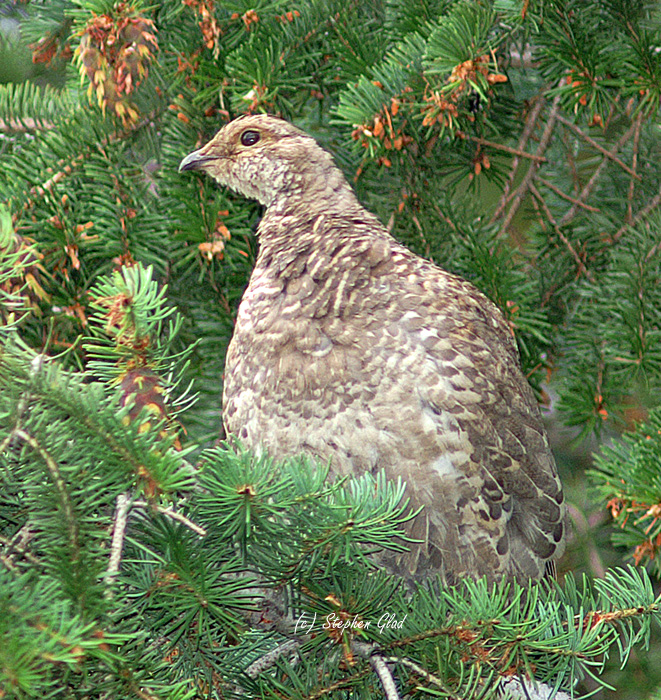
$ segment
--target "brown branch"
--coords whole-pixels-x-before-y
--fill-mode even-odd
[[[580,273],[585,274],[588,279],[593,282],[595,281],[593,275],[586,267],[569,240],[561,230],[554,218],[542,196],[532,182],[529,185],[532,195],[537,199],[549,222],[560,239],[565,245],[576,262]]]
[[[630,224],[626,223],[613,235],[611,242],[616,242],[630,226],[634,225],[653,211],[657,207],[661,204],[661,187],[658,192],[643,209],[639,210],[633,219]]]
[[[540,183],[554,192],[559,196],[589,211],[597,213],[601,211],[599,208],[586,204],[576,199],[565,193],[550,182],[539,176],[534,177]]]
[[[436,212],[441,219],[451,228],[453,232],[457,233],[457,227],[451,219],[445,214],[443,212],[440,208],[436,202],[432,202],[433,206]]]
[[[635,176],[636,173],[638,158],[639,143],[642,123],[642,112],[640,112],[635,121],[635,128],[633,140],[632,169]],[[635,188],[635,179],[633,175],[630,180],[627,201],[627,206],[626,223],[631,224],[633,217],[633,200]]]
[[[612,160],[616,163],[636,179],[641,180],[641,177],[630,167],[615,155],[620,146],[614,152],[613,150],[609,151],[585,133],[577,126],[559,114],[557,120],[567,127],[601,153],[606,157]],[[629,129],[627,138],[630,136]]]
[[[50,122],[41,122],[29,117],[29,118],[4,120],[0,118],[0,133],[15,133],[19,134],[24,133],[30,133],[39,130],[46,130],[54,128],[54,124]]]
[[[541,229],[545,234],[547,231],[547,226],[542,212],[539,204],[536,197],[532,197],[532,205],[534,209],[540,224]]]
[[[513,196],[513,200],[509,210],[501,226],[500,233],[506,232],[520,206],[527,191],[532,183],[533,178],[539,166],[539,162],[533,162],[530,166],[523,180],[516,190]],[[540,156],[545,152],[549,144],[558,115],[559,109],[560,95],[558,94],[554,99],[548,119],[537,149],[537,155]]]
[[[631,136],[635,128],[635,122],[621,137],[618,141],[608,153],[608,157],[604,156],[591,177],[581,191],[577,199],[581,202],[585,201],[591,193],[595,186],[600,176],[610,157],[611,159],[617,153]],[[559,222],[559,226],[562,227],[574,217],[578,209],[578,204],[574,204],[565,214]]]
[[[467,139],[484,146],[507,152],[516,156],[530,159],[539,162],[548,162],[545,157],[529,153],[525,151],[500,144],[460,131],[456,133],[458,138]]]
[[[543,98],[539,97],[527,117],[524,128],[517,145],[517,150],[523,151],[532,134],[535,125],[540,112],[545,102]],[[501,216],[508,201],[509,195],[519,164],[519,158],[515,157],[512,161],[510,172],[502,194],[501,199],[491,219],[492,223]]]

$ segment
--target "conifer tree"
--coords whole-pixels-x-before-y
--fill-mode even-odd
[[[555,690],[576,697],[612,679],[621,694],[631,679],[604,671],[645,651],[661,615],[658,585],[661,542],[661,344],[661,189],[659,124],[661,20],[657,3],[628,0],[307,0],[161,0],[16,0],[1,5],[0,63],[0,248],[0,698],[308,698],[438,697],[445,698],[545,697]],[[409,248],[473,282],[500,306],[518,342],[524,369],[543,403],[553,394],[556,420],[603,441],[590,478],[600,507],[613,514],[618,566],[596,580],[561,568],[560,583],[488,587],[479,581],[448,588],[433,580],[412,590],[374,565],[373,551],[406,548],[401,528],[410,516],[402,484],[371,475],[329,484],[326,466],[299,459],[280,464],[248,453],[237,442],[218,443],[224,357],[238,303],[255,257],[259,207],[203,179],[177,173],[179,161],[234,116],[261,111],[284,116],[309,132],[331,151],[364,202]],[[31,54],[34,66],[11,79],[4,69],[16,51]]]

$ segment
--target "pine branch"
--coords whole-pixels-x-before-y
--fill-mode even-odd
[[[85,145],[85,150],[66,160],[62,158],[53,169],[57,171],[41,184],[32,186],[29,191],[31,198],[27,199],[24,206],[27,210],[35,205],[34,198],[44,197],[48,193],[52,193],[53,187],[68,177],[85,162],[91,151],[97,149],[101,150],[110,144],[125,140],[132,134],[152,124],[158,113],[154,112],[120,130],[115,130],[97,141]]]
[[[285,466],[228,449],[205,453],[194,472],[186,457],[217,438],[224,357],[238,305],[255,257],[258,208],[209,183],[179,177],[177,163],[232,116],[259,109],[286,116],[324,143],[350,177],[362,168],[356,192],[404,244],[474,282],[499,304],[518,343],[526,370],[550,368],[546,379],[559,394],[560,419],[586,432],[648,410],[661,394],[661,298],[655,129],[661,84],[658,25],[650,2],[626,8],[589,1],[577,14],[570,4],[389,0],[382,5],[328,0],[296,7],[279,0],[249,8],[202,0],[165,0],[150,7],[101,8],[102,2],[31,3],[20,28],[40,61],[64,88],[0,85],[0,200],[0,318],[11,326],[0,331],[0,642],[0,695],[133,697],[183,700],[192,694],[276,696],[284,700],[433,694],[464,700],[548,696],[550,688],[579,693],[581,678],[604,676],[604,658],[645,647],[660,604],[644,571],[609,571],[588,587],[567,576],[559,589],[493,590],[470,580],[455,588],[430,583],[413,591],[378,569],[373,556],[407,546],[397,535],[409,516],[399,485],[370,477],[327,483],[325,469],[295,460]],[[614,439],[600,466],[602,499],[616,516],[615,540],[658,574],[661,529],[656,416],[631,444]],[[126,129],[86,105],[69,54],[76,49],[95,100],[111,114],[119,103],[145,117]],[[374,623],[370,629],[324,629],[326,616]],[[395,614],[402,628],[374,628],[383,612]],[[635,130],[618,146],[621,124],[627,114]],[[128,76],[142,83],[140,90],[116,90]],[[193,381],[203,398],[194,405],[186,392]],[[78,560],[71,561],[72,524],[77,534]],[[160,49],[144,33],[153,20]],[[590,526],[584,513],[573,510],[579,529]],[[130,51],[149,48],[149,76],[146,59]],[[600,546],[605,563],[617,555]]]
[[[493,142],[461,131],[457,131],[456,136],[461,139],[467,139],[476,143],[509,153],[522,158],[530,159],[538,163],[548,162],[545,157],[529,153],[520,149],[511,147]]]
[[[608,150],[602,146],[572,122],[559,114],[557,118],[561,123],[607,158],[613,161],[634,178],[640,181],[642,179],[640,175],[635,172],[635,165],[633,168],[629,166],[616,156],[617,152],[630,137],[632,132],[639,128],[634,125],[633,129],[626,132],[626,136],[622,137],[616,149]]]
[[[567,248],[576,262],[579,273],[584,274],[590,281],[595,282],[594,275],[586,267],[582,259],[578,255],[571,243],[562,231],[555,220],[544,199],[535,186],[532,179],[528,185],[531,192],[541,207],[546,217],[553,228],[556,234]]]
[[[12,431],[12,438],[18,438],[30,446],[40,457],[46,466],[52,481],[58,493],[61,507],[63,512],[69,535],[69,544],[72,550],[71,558],[75,560],[78,556],[80,548],[78,525],[70,495],[64,478],[56,461],[46,448],[38,440],[23,429],[17,428]]]
[[[544,99],[540,96],[536,100],[532,108],[527,115],[522,132],[517,145],[517,151],[525,152],[525,148],[533,132],[540,113],[545,103]],[[519,164],[519,159],[517,155],[512,161],[508,178],[504,186],[500,200],[491,218],[491,223],[494,223],[502,214],[509,199],[509,194],[517,172]]]
[[[599,213],[601,210],[597,207],[589,205],[574,198],[564,192],[547,180],[546,180],[537,174],[535,180],[551,190],[560,197],[590,212]]]
[[[609,242],[616,243],[630,227],[637,224],[655,210],[661,203],[661,186],[658,193],[643,207],[638,212],[630,224],[625,224],[616,231]]]
[[[524,198],[535,175],[538,165],[537,161],[531,164],[523,180],[511,196],[512,202],[508,211],[500,227],[501,235],[506,232]],[[559,111],[560,101],[560,96],[556,95],[551,106],[551,109],[536,152],[536,155],[541,158],[548,147],[551,139]]]
[[[641,111],[637,116],[635,120],[636,127],[634,133],[633,142],[632,165],[631,167],[633,172],[629,185],[627,197],[627,207],[626,222],[631,224],[633,219],[633,200],[635,188],[635,176],[637,167],[639,151],[641,127],[642,125],[643,115]]]
[[[38,122],[37,120],[30,118],[20,120],[8,120],[0,119],[0,132],[5,133],[30,133],[39,130],[47,130],[55,128],[53,122]]]
[[[637,127],[635,121],[620,138],[609,151],[607,156],[605,155],[595,169],[591,177],[582,189],[578,197],[578,201],[583,202],[587,199],[596,185],[609,159],[614,159],[616,154],[631,137]],[[574,204],[563,216],[559,223],[560,228],[565,225],[574,218],[579,208],[578,204]],[[625,170],[630,171],[629,167],[622,163]],[[639,179],[639,176],[635,176]]]

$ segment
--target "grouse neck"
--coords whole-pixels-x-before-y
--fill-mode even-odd
[[[355,196],[353,191],[339,171],[325,173],[326,177],[318,177],[311,179],[300,177],[292,178],[281,191],[273,191],[271,200],[266,202],[266,210],[265,215],[296,216],[314,213],[332,212],[336,215],[345,212],[352,212],[362,208]]]
[[[299,274],[314,258],[318,277],[323,278],[337,273],[348,264],[347,254],[358,264],[364,255],[385,259],[396,244],[378,218],[363,208],[356,201],[356,206],[339,210],[334,207],[325,209],[316,207],[288,209],[284,214],[276,213],[272,208],[267,209],[257,229],[259,248],[255,270],[261,270],[282,279]]]

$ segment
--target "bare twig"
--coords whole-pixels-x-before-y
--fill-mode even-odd
[[[27,409],[30,403],[31,394],[29,390],[24,391],[19,400],[14,414],[15,424],[14,428],[0,445],[0,453],[3,453],[17,436],[16,433],[20,429],[23,416]],[[29,379],[32,383],[43,368],[45,357],[43,354],[37,354],[32,359],[30,363]]]
[[[502,688],[507,688],[511,697],[517,700],[570,700],[570,696],[566,693],[562,691],[558,691],[544,683],[537,683],[522,679],[521,677],[512,677],[502,683]]]
[[[453,221],[445,214],[443,212],[440,208],[436,202],[432,202],[434,208],[439,217],[451,228],[453,232],[457,233],[457,227]]]
[[[362,658],[367,659],[374,670],[381,683],[385,696],[387,700],[401,700],[394,678],[385,658],[376,645],[355,641],[351,641],[351,651]]]
[[[582,189],[577,199],[581,202],[585,202],[594,188],[603,170],[607,163],[609,158],[604,156],[592,175],[590,179]],[[631,136],[635,128],[635,122],[620,138],[618,141],[608,153],[609,157],[613,157],[622,147]],[[579,208],[578,204],[574,204],[564,215],[560,221],[558,226],[562,227],[574,217]],[[625,166],[627,170],[629,166]]]
[[[34,534],[30,529],[29,524],[26,524],[10,539],[0,535],[0,543],[6,547],[6,551],[3,554],[3,560],[10,569],[14,567],[13,561],[15,553],[19,554],[32,564],[41,565],[41,561],[27,549],[27,545],[34,536]]]
[[[116,507],[113,528],[113,533],[110,554],[110,558],[104,579],[107,585],[112,584],[119,571],[128,516],[130,510],[132,505],[132,501],[129,494],[118,494],[116,501]]]
[[[590,281],[595,281],[592,273],[588,270],[580,257],[577,253],[569,240],[562,231],[554,218],[542,196],[532,182],[529,185],[532,195],[537,199],[549,222],[552,226],[555,232],[567,248],[576,262],[580,272],[586,275]]]
[[[616,242],[624,233],[628,229],[630,225],[634,225],[649,214],[661,204],[661,187],[659,192],[652,198],[646,206],[637,212],[630,224],[626,223],[613,235],[612,242]]]
[[[630,167],[615,155],[620,146],[615,150],[610,151],[606,149],[584,132],[577,126],[565,118],[561,115],[558,115],[557,119],[565,126],[567,127],[601,153],[607,158],[616,163],[636,179],[641,180],[641,177]],[[635,121],[633,127],[635,130]],[[631,134],[628,131],[629,137]]]
[[[546,162],[547,158],[535,154],[531,154],[518,148],[514,148],[478,137],[473,135],[462,132],[458,132],[457,135],[460,138],[467,139],[484,146],[507,152],[516,156],[525,158],[540,162]]]
[[[565,193],[550,182],[539,176],[534,177],[541,184],[550,189],[559,196],[589,211],[597,213],[601,211],[599,208],[586,204],[576,199]]]
[[[206,530],[195,523],[185,516],[171,508],[157,505],[156,510],[176,521],[180,522],[200,536],[206,536]],[[145,501],[136,501],[133,505],[136,507],[144,508],[149,507],[149,504]]]
[[[635,129],[633,139],[632,168],[634,175],[636,174],[638,158],[639,143],[642,123],[642,112],[640,112],[635,121]],[[633,174],[630,180],[627,201],[627,207],[626,222],[630,224],[633,219],[633,200],[635,188],[635,179]]]
[[[548,231],[547,226],[537,198],[533,196],[531,201],[539,222],[542,231],[545,233]]]
[[[414,671],[418,675],[427,681],[447,692],[449,692],[447,687],[442,680],[416,663],[406,658],[390,656],[383,659],[388,663],[399,664],[407,667]]]
[[[533,106],[526,120],[524,128],[517,145],[517,150],[522,152],[531,136],[539,114],[544,104],[544,99],[539,97]],[[517,155],[512,161],[510,172],[502,194],[501,199],[491,219],[492,223],[500,217],[505,208],[509,195],[510,190],[514,180],[519,163],[519,159]]]
[[[130,510],[134,507],[145,508],[150,505],[145,501],[133,501],[129,494],[121,494],[117,496],[109,563],[104,577],[107,585],[111,584],[117,576],[119,571],[127,523]],[[170,508],[157,505],[155,510],[183,524],[201,536],[205,535],[206,531],[186,517]]]
[[[382,656],[378,654],[374,654],[368,658],[370,663],[380,681],[384,691],[387,700],[401,700],[397,688],[394,678],[387,664]]]
[[[539,162],[532,162],[523,180],[514,193],[512,203],[503,222],[500,230],[501,234],[506,232],[521,204],[525,195],[528,190],[539,165]],[[550,141],[559,111],[559,107],[560,95],[557,95],[553,101],[550,113],[544,130],[537,149],[537,155],[541,156],[547,148]]]

